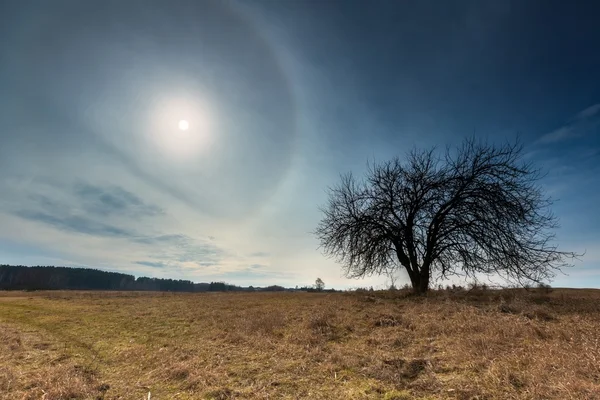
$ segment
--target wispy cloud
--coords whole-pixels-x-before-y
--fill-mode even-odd
[[[82,203],[83,207],[87,212],[101,216],[107,216],[113,214],[127,214],[130,216],[152,216],[165,213],[162,209],[154,205],[148,204],[134,194],[117,186],[111,186],[105,187],[95,186],[85,183],[75,184],[74,193]]]
[[[187,263],[192,262],[205,267],[218,265],[226,258],[232,255],[209,240],[196,239],[183,234],[167,234],[156,236],[138,237],[131,239],[134,242],[147,245],[148,249],[153,249],[151,258],[166,261],[174,261],[182,263]]]
[[[132,264],[156,268],[166,268],[173,269],[183,265],[206,268],[221,265],[224,259],[232,255],[221,247],[214,237],[194,237],[179,232],[171,233],[164,224],[168,219],[168,214],[161,208],[118,186],[105,186],[79,182],[73,185],[57,183],[31,186],[21,194],[26,201],[9,203],[7,211],[10,215],[72,235],[76,234],[88,236],[90,240],[101,239],[111,239],[117,247],[130,250]]]
[[[544,143],[552,143],[557,142],[574,137],[575,136],[574,131],[572,125],[567,125],[559,128],[542,136],[537,142]]]
[[[134,263],[139,265],[146,266],[154,268],[164,268],[168,266],[168,265],[162,262],[141,261],[135,261]]]
[[[143,217],[151,217],[164,213],[159,207],[143,202],[139,197],[117,186],[103,187],[80,183],[73,186],[61,186],[48,189],[38,186],[36,192],[31,192],[25,197],[28,201],[22,201],[13,205],[9,212],[21,218],[45,224],[63,231],[104,237],[135,238],[139,236],[130,228],[122,226],[129,221]],[[117,216],[121,223],[117,223],[117,218],[109,219],[110,216]]]
[[[537,142],[541,144],[546,144],[555,143],[584,136],[600,126],[600,103],[591,106],[579,112],[564,125],[540,137]]]
[[[163,235],[155,236],[137,237],[132,240],[135,242],[155,246],[168,245],[183,246],[187,245],[188,241],[188,237],[182,234],[165,234]]]
[[[132,233],[124,229],[99,222],[80,216],[56,216],[42,212],[27,210],[20,210],[15,213],[16,216],[26,219],[47,224],[61,230],[76,233],[80,233],[105,237],[132,237]]]
[[[259,258],[266,257],[270,256],[270,254],[266,252],[260,251],[259,252],[255,252],[250,254],[250,257],[255,257]]]
[[[583,119],[589,118],[595,115],[600,113],[600,103],[597,103],[581,111],[576,115],[576,119],[580,120]]]

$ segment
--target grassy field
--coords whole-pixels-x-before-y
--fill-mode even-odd
[[[600,399],[600,291],[556,289],[549,293],[510,290],[463,293],[435,292],[426,297],[407,297],[402,292],[320,293],[250,293],[186,294],[122,292],[0,292],[0,399],[148,399],[194,399],[480,399]]]

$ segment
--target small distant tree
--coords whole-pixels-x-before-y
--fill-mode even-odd
[[[395,271],[394,270],[390,270],[388,274],[389,284],[388,286],[387,284],[388,290],[393,291],[397,290],[396,281],[397,279],[395,275]]]
[[[320,278],[317,278],[315,282],[315,288],[317,291],[321,291],[324,290],[325,286],[325,285],[324,281]]]
[[[316,234],[326,255],[334,257],[342,264],[347,277],[362,277],[374,274],[388,274],[392,270],[403,268],[407,271],[414,292],[421,293],[428,291],[432,275],[444,279],[456,274],[476,279],[479,275],[500,274],[506,281],[519,283],[547,281],[554,276],[553,271],[570,265],[564,261],[576,257],[575,253],[559,251],[553,241],[557,221],[550,209],[552,200],[545,196],[539,183],[540,172],[522,159],[522,146],[518,143],[495,146],[468,139],[456,150],[448,149],[441,155],[434,150],[412,150],[405,159],[398,158],[379,164],[370,165],[365,180],[357,180],[350,174],[342,176],[341,183],[329,190],[329,203],[322,209],[324,216],[316,230]]]

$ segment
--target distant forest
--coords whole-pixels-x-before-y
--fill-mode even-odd
[[[244,291],[278,291],[293,290],[275,285],[264,287],[244,287],[228,284],[223,282],[197,283],[187,280],[180,280],[140,277],[136,278],[132,275],[86,268],[78,268],[47,266],[20,266],[0,265],[0,290],[104,290],[127,291],[157,291],[190,292]],[[296,290],[316,291],[311,287],[303,287]]]

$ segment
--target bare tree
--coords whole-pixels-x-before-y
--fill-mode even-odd
[[[317,278],[315,282],[315,289],[319,291],[320,291],[324,290],[325,286],[325,285],[324,281],[320,278]]]
[[[389,281],[389,285],[387,279],[386,281],[386,285],[389,291],[390,290],[397,290],[396,281],[397,281],[397,277],[395,273],[397,271],[393,270],[391,270],[387,272],[387,274]]]
[[[557,220],[550,210],[552,200],[545,196],[539,184],[540,171],[522,160],[522,146],[518,143],[496,146],[468,139],[456,149],[447,148],[441,155],[435,149],[411,151],[404,160],[398,158],[379,164],[369,165],[365,180],[356,180],[351,174],[343,175],[340,184],[329,189],[329,203],[321,209],[324,215],[315,232],[326,255],[334,257],[342,264],[347,277],[361,277],[377,274],[387,274],[398,267],[406,269],[414,291],[420,293],[427,292],[432,276],[445,279],[453,275],[472,277],[498,274],[511,283],[550,281],[556,271],[570,265],[564,261],[576,257],[575,253],[559,251],[553,241]]]

